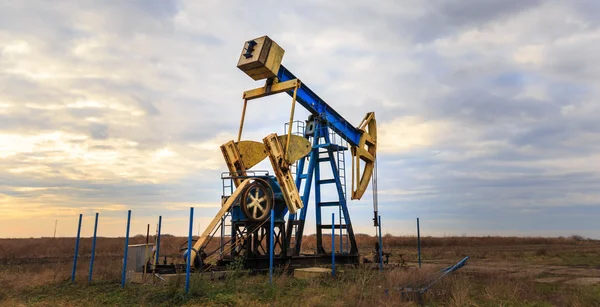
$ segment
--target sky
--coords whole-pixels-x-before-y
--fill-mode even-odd
[[[378,125],[378,196],[384,234],[415,235],[416,217],[420,218],[422,235],[443,236],[457,235],[582,236],[600,239],[600,103],[600,22],[598,1],[469,0],[457,1],[354,1],[264,1],[260,5],[243,1],[5,1],[0,6],[0,237],[29,237],[52,236],[57,222],[56,236],[76,236],[78,215],[83,214],[82,236],[92,236],[94,212],[100,212],[98,236],[125,236],[127,210],[132,210],[131,234],[142,234],[150,223],[152,234],[159,215],[163,217],[163,233],[185,235],[191,206],[195,207],[194,232],[202,231],[220,207],[221,173],[227,169],[218,146],[236,137],[242,106],[242,91],[261,86],[235,67],[245,41],[267,34],[285,49],[283,64],[355,126],[367,112],[375,111]],[[283,125],[289,118],[290,98],[284,94],[249,102],[243,139],[259,141],[269,133],[283,133]],[[361,200],[348,203],[355,232],[373,234],[371,188]],[[314,234],[314,211],[310,211],[305,232]],[[308,112],[296,107],[296,120],[305,120]]]

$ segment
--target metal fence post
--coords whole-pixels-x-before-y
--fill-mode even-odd
[[[77,261],[78,257],[78,253],[80,240],[80,233],[82,221],[82,214],[80,214],[79,217],[78,227],[77,234],[75,249],[73,264],[72,271],[72,276],[71,278],[73,284],[75,282],[76,268]]]
[[[159,216],[158,226],[157,241],[156,250],[155,261],[155,265],[158,265],[159,263],[159,256],[160,246],[161,228],[162,216]]]
[[[188,236],[188,247],[187,252],[186,271],[186,275],[185,292],[188,293],[189,291],[190,279],[191,265],[192,257],[191,259],[192,251],[192,240],[193,224],[193,220],[194,208],[190,207],[189,231]],[[196,255],[197,258],[200,255]]]
[[[331,241],[332,247],[332,276],[335,277],[335,213],[332,213],[332,228]]]
[[[379,236],[379,249],[380,267],[380,271],[383,271],[383,255],[382,248],[383,250],[382,240],[381,221],[381,216],[378,216],[378,220]]]
[[[419,218],[417,218],[417,227],[418,251],[418,263],[420,269],[421,267],[421,246],[420,235],[420,231]]]
[[[97,237],[97,229],[98,223],[99,213],[96,213],[95,218],[94,231],[93,235],[92,248],[90,261],[90,265],[88,281],[89,282],[91,283],[92,279],[95,254],[96,243]]]
[[[121,280],[121,287],[125,287],[126,275],[127,267],[128,247],[129,236],[130,226],[131,214],[131,210],[128,210],[125,241],[124,252],[123,264]]]
[[[270,257],[269,262],[269,281],[272,285],[273,275],[274,255],[274,209],[271,210],[270,232],[270,240],[269,245],[270,243],[269,252]]]

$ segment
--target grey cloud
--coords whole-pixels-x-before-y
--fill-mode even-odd
[[[89,126],[89,128],[90,134],[93,139],[100,140],[105,140],[109,138],[108,126],[103,124],[93,124]]]

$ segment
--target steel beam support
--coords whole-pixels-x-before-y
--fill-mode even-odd
[[[259,98],[288,91],[293,91],[293,89],[297,87],[300,81],[295,78],[292,80],[289,79],[285,82],[281,82],[270,85],[271,86],[267,85],[263,87],[250,90],[243,92],[243,99],[250,100]]]
[[[359,145],[362,132],[346,120],[308,87],[302,82],[297,92],[297,101],[311,113],[322,118],[329,123],[330,127],[344,139],[353,146],[357,146]],[[282,65],[281,64],[278,74],[279,84],[284,83],[287,81],[298,79],[293,74]],[[286,91],[290,96],[294,95],[293,87]]]

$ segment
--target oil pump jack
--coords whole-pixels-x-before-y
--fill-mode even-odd
[[[345,153],[350,149],[352,156],[352,179],[351,200],[361,199],[369,184],[375,167],[377,140],[376,120],[373,112],[368,112],[358,126],[352,125],[291,72],[281,64],[285,50],[267,36],[246,41],[236,66],[254,80],[265,80],[264,86],[243,92],[243,107],[237,140],[222,144],[221,150],[229,171],[221,175],[224,183],[222,202],[222,207],[193,246],[191,258],[196,269],[223,266],[242,258],[244,267],[257,270],[269,268],[269,240],[275,240],[274,265],[287,265],[297,267],[329,263],[332,255],[323,245],[323,234],[334,227],[341,247],[335,251],[336,264],[357,264],[360,258],[348,209],[346,193]],[[268,134],[261,142],[241,140],[242,133],[248,101],[285,92],[292,97],[290,120],[286,125],[286,135]],[[310,254],[303,253],[302,244],[307,213],[311,205],[314,209],[316,221],[316,250]],[[297,102],[312,114],[306,122],[294,122],[294,113]],[[323,210],[337,210],[339,219],[333,225],[325,223],[322,217]],[[257,171],[250,169],[267,157],[270,161],[274,175],[264,171]],[[270,210],[274,210],[274,237],[270,236]],[[322,192],[327,187],[336,196],[325,201]],[[374,221],[376,226],[378,214],[375,208]],[[310,202],[311,191],[315,192],[314,197]]]

